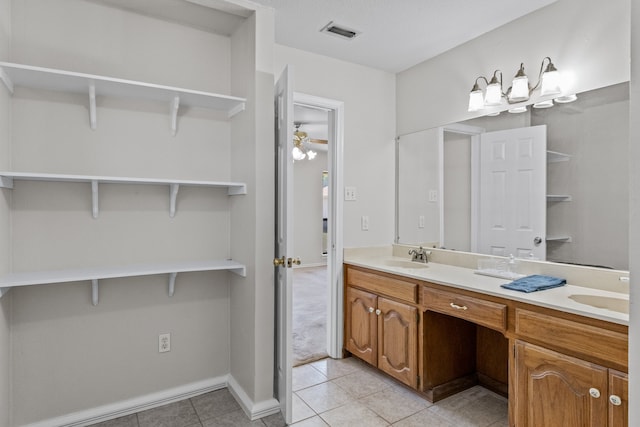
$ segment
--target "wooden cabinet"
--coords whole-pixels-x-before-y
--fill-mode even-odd
[[[418,332],[419,312],[415,306],[349,285],[354,282],[366,288],[366,273],[358,271],[348,270],[347,277],[356,278],[346,286],[345,329],[345,347],[347,351],[411,387],[418,388]],[[384,289],[384,276],[371,275],[377,277],[372,282],[375,289]],[[404,289],[401,282],[390,280],[391,289]]]
[[[515,425],[519,427],[578,427],[627,426],[626,374],[610,370],[605,367],[522,341],[515,341],[515,370],[516,378],[512,378],[515,394],[511,399],[514,406]]]

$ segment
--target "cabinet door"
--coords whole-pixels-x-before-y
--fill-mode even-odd
[[[516,426],[521,427],[601,427],[607,424],[608,372],[606,368],[523,342],[519,341],[516,344],[516,391],[515,402]]]
[[[354,355],[373,365],[377,365],[377,318],[375,310],[377,305],[377,296],[351,287],[347,287],[346,311],[345,326],[345,335],[346,349]]]
[[[378,308],[380,312],[378,318],[378,368],[413,388],[417,388],[417,308],[380,297],[378,297]]]
[[[609,370],[609,422],[608,427],[628,427],[628,375],[619,371]]]

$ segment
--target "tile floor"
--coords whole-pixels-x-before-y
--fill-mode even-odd
[[[359,427],[393,426],[398,427],[508,427],[507,410],[507,399],[477,386],[436,403],[432,404],[355,358],[338,360],[325,359],[293,369],[293,427]],[[279,413],[253,422],[247,419],[240,407],[227,390],[223,389],[189,399],[103,423],[96,424],[92,427],[214,427],[218,426],[249,427],[284,427],[285,423]]]

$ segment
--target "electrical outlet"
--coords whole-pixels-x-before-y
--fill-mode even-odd
[[[425,217],[424,215],[420,215],[419,218],[419,223],[418,228],[425,228]]]
[[[159,353],[168,352],[171,350],[171,346],[170,333],[165,333],[167,334],[160,334],[158,337],[158,349]]]
[[[430,190],[429,193],[429,202],[437,202],[438,200],[438,195],[437,190]]]

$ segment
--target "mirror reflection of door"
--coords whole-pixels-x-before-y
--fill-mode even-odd
[[[323,171],[322,174],[322,240],[322,255],[325,256],[327,255],[328,230],[329,200],[329,175],[328,171]]]

